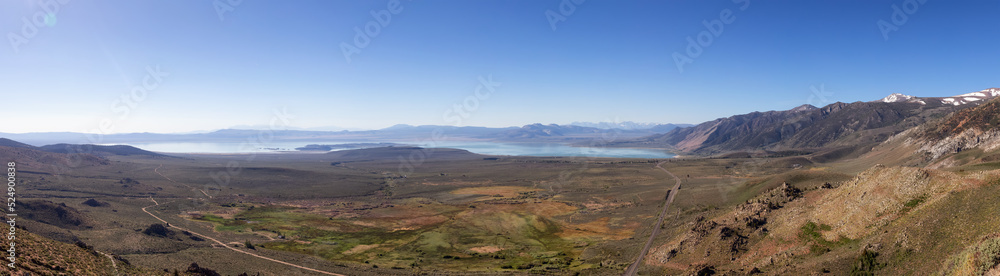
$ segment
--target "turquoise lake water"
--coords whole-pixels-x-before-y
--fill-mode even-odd
[[[454,148],[467,150],[474,153],[492,155],[529,156],[601,157],[638,158],[671,158],[675,156],[662,150],[650,149],[617,148],[595,147],[578,147],[555,143],[513,143],[448,141],[440,142],[405,142],[393,141],[393,143],[412,145],[430,148]],[[258,145],[236,142],[164,142],[142,143],[121,143],[152,151],[168,153],[241,153],[264,152],[295,151],[295,148],[304,146],[308,144],[324,144],[328,145],[350,143],[374,143],[371,141],[278,141]]]

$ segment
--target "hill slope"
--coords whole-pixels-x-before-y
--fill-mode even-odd
[[[802,191],[789,184],[758,196],[721,215],[695,221],[684,231],[654,250],[645,263],[691,273],[706,269],[720,274],[735,273],[740,276],[752,271],[768,275],[807,275],[821,273],[864,275],[921,275],[944,271],[950,275],[982,275],[981,273],[963,274],[971,265],[980,271],[1000,272],[1000,251],[990,251],[999,241],[1000,218],[992,214],[1000,205],[995,199],[1000,192],[1000,171],[966,174],[910,167],[889,167],[878,165],[835,187]]]
[[[12,269],[6,265],[6,261],[0,270],[0,274],[7,275],[163,275],[163,273],[157,273],[129,265],[126,260],[116,256],[108,255],[95,251],[85,244],[81,243],[74,245],[60,242],[45,238],[21,229],[17,229],[16,249],[17,251],[16,268]]]
[[[110,164],[107,159],[90,154],[68,154],[43,151],[37,148],[17,147],[0,146],[0,160],[7,162],[15,162],[18,170],[25,170],[57,173],[62,168],[95,166]]]
[[[887,151],[894,150],[907,152],[905,158],[912,160],[909,164],[920,165],[930,165],[934,168],[938,168],[979,164],[985,166],[1000,160],[1000,97],[977,106],[952,113],[939,120],[910,129],[894,136],[878,147],[876,151]]]
[[[25,148],[36,148],[36,147],[23,143],[9,139],[5,138],[0,138],[0,146],[10,147]]]
[[[86,144],[82,145],[74,144],[52,144],[39,147],[39,149],[50,152],[67,154],[78,153],[91,153],[97,155],[144,156],[159,157],[168,157],[165,155],[149,151],[126,145],[94,145]]]

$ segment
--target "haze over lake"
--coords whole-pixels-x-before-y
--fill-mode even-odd
[[[578,147],[555,143],[513,143],[449,141],[437,142],[394,142],[394,143],[431,148],[453,148],[467,150],[474,153],[489,155],[531,156],[604,157],[631,158],[671,158],[675,156],[662,150],[650,149],[617,148],[603,147]],[[333,145],[351,143],[375,143],[372,141],[278,141],[260,145],[253,145],[241,142],[165,142],[143,143],[115,143],[134,146],[146,150],[168,153],[238,153],[296,151],[295,148],[302,147],[311,144]]]

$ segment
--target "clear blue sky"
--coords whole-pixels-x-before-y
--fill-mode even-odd
[[[212,1],[68,1],[47,19],[40,1],[14,0],[0,2],[0,30],[8,40],[0,45],[0,88],[5,116],[0,132],[94,131],[104,119],[111,132],[179,132],[267,124],[276,108],[295,116],[290,123],[297,127],[336,126],[371,129],[400,124],[456,125],[444,113],[475,93],[479,77],[491,76],[500,86],[459,124],[463,125],[496,126],[610,120],[671,123],[695,123],[752,111],[789,109],[799,105],[874,100],[895,92],[924,96],[947,96],[1000,86],[1000,22],[1000,1],[926,1],[885,39],[877,21],[892,22],[893,4],[902,8],[907,1],[751,1],[747,9],[731,1],[584,1],[553,28],[545,12],[559,13],[560,4],[571,0],[470,1],[402,0],[400,10],[348,63],[340,43],[354,44],[355,30],[374,20],[370,12],[384,10],[390,1],[231,1],[239,5],[222,7],[223,19]],[[707,28],[701,22],[717,20],[724,9],[732,11],[731,23],[680,73],[672,54],[684,53],[689,41]],[[156,87],[131,106],[118,100],[140,85],[155,66],[168,76],[146,82]],[[38,21],[37,32],[25,31],[25,19]],[[822,97],[816,97],[811,87],[822,88]]]

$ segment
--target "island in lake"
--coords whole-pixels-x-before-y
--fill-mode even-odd
[[[356,143],[334,144],[325,145],[323,144],[309,144],[303,147],[299,147],[294,149],[301,151],[326,151],[346,149],[361,149],[368,148],[385,147],[400,146],[404,146],[404,144],[390,143],[383,143]]]

